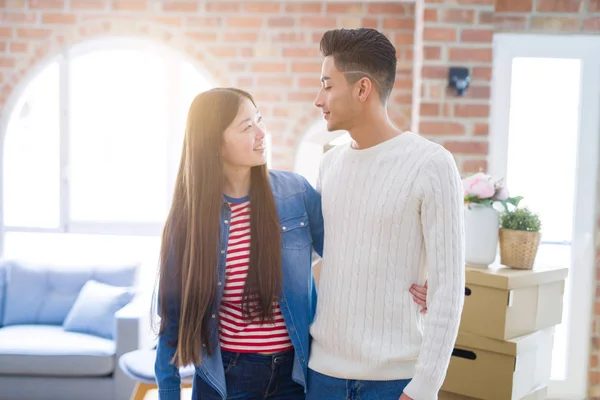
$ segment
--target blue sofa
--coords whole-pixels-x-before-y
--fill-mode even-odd
[[[139,265],[111,266],[50,266],[32,265],[24,262],[0,260],[0,399],[72,400],[124,400],[130,397],[135,384],[118,367],[119,357],[126,353],[149,345],[151,341],[149,302],[134,290]]]

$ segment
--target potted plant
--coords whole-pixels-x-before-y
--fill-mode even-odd
[[[512,268],[523,269],[532,269],[533,267],[541,236],[541,222],[538,215],[532,212],[527,208],[517,208],[511,211],[505,211],[501,217],[501,227],[499,235],[500,246],[501,264]]]
[[[495,179],[490,175],[480,172],[463,179],[465,214],[465,260],[467,265],[475,267],[486,267],[495,261],[497,254],[499,234],[499,212],[495,207],[496,203],[508,211],[508,203],[517,206],[522,197],[510,197],[507,189],[502,180]]]

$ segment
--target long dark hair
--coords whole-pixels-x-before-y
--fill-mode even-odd
[[[158,292],[161,317],[159,334],[163,333],[170,323],[178,322],[179,328],[174,361],[179,366],[200,362],[202,344],[206,344],[208,355],[213,351],[216,343],[211,343],[209,324],[213,313],[218,315],[219,304],[215,304],[218,268],[220,227],[220,214],[223,202],[224,173],[221,152],[224,132],[236,117],[243,99],[248,99],[256,105],[251,95],[241,90],[232,88],[217,88],[199,94],[193,101],[189,110],[182,154],[171,207],[162,235]],[[280,237],[280,228],[274,198],[270,187],[268,171],[265,164],[251,168],[251,183],[249,195],[251,206],[251,234],[250,263],[242,301],[245,318],[257,312],[261,321],[273,320],[274,302],[280,292],[282,284]],[[257,305],[251,310],[249,304],[257,300]],[[180,305],[178,314],[173,313],[176,305]]]

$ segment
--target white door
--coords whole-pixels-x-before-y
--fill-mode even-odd
[[[585,399],[587,395],[590,338],[596,277],[594,271],[598,160],[600,127],[600,37],[515,34],[497,34],[494,38],[494,58],[492,92],[492,111],[489,164],[490,173],[504,177],[511,194],[525,196],[524,204],[539,213],[542,223],[542,242],[538,254],[538,262],[568,265],[569,271],[564,301],[563,323],[557,328],[553,355],[552,378],[548,394],[551,399]]]

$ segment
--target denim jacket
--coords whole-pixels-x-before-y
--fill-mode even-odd
[[[316,191],[303,177],[294,173],[283,171],[270,171],[270,182],[281,226],[281,246],[283,278],[283,290],[279,297],[278,302],[296,354],[291,378],[306,389],[307,373],[307,365],[310,352],[309,327],[312,322],[316,308],[316,290],[311,271],[312,259],[312,248],[322,257],[324,229],[320,195]],[[180,378],[178,369],[170,361],[174,355],[176,349],[168,344],[177,341],[178,328],[179,304],[172,304],[167,307],[171,316],[169,325],[163,334],[159,336],[155,366],[155,371],[161,400],[180,399]],[[218,319],[214,317],[210,332],[212,342],[217,344],[211,356],[207,356],[206,349],[202,347],[202,360],[195,368],[196,374],[203,379],[219,393],[225,400],[227,396],[226,384],[219,343]],[[227,202],[223,200],[221,211],[220,238],[220,255],[218,265],[217,299],[212,315],[218,315],[225,279],[225,265],[229,232],[229,225],[224,222],[230,219],[231,211]]]

